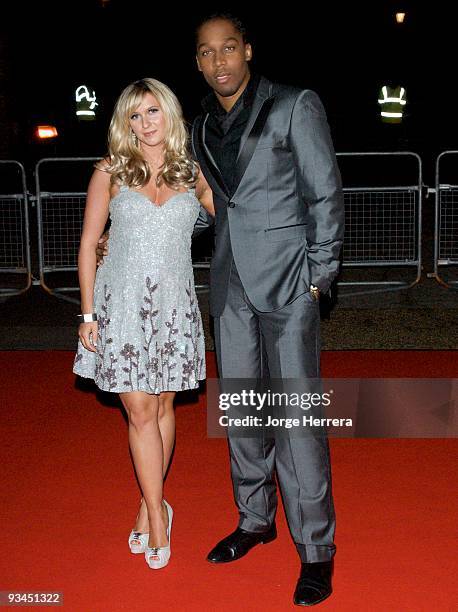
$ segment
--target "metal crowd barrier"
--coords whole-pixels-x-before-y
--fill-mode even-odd
[[[42,190],[42,169],[45,164],[69,163],[73,165],[73,172],[79,171],[75,166],[75,162],[96,162],[101,158],[85,157],[76,158],[44,158],[38,162],[35,169],[38,233],[39,265],[40,283],[43,288],[51,294],[70,302],[79,303],[79,299],[66,295],[66,293],[80,292],[76,277],[65,277],[66,282],[71,282],[65,286],[49,287],[49,276],[61,272],[77,272],[77,260],[86,199],[86,191],[57,191]]]
[[[387,156],[399,158],[399,162],[409,157],[415,165],[415,184],[397,184],[386,186],[344,187],[345,218],[345,232],[342,267],[345,275],[345,269],[381,269],[412,268],[414,272],[407,277],[388,280],[370,278],[370,274],[362,274],[363,278],[358,280],[342,280],[338,282],[339,287],[349,287],[355,290],[340,292],[341,297],[407,289],[418,283],[421,277],[422,188],[422,160],[416,153],[405,151],[397,152],[351,152],[337,153],[338,158],[364,157],[368,159],[382,158]]]
[[[443,278],[442,269],[458,266],[458,185],[443,182],[443,171],[441,167],[449,157],[458,155],[458,150],[443,151],[437,158],[436,163],[435,188],[435,222],[434,245],[434,277],[442,284],[450,288],[458,289],[458,280],[453,280],[449,278]],[[458,161],[455,157],[455,167],[452,172],[452,177],[457,177],[456,165]]]
[[[343,269],[414,268],[414,279],[376,280],[367,275],[365,280],[341,281],[339,286],[357,288],[356,294],[405,289],[417,283],[421,276],[421,233],[422,169],[420,156],[411,152],[353,152],[336,154],[341,158],[396,156],[400,158],[408,156],[417,162],[416,184],[375,187],[344,187],[346,230],[343,257]],[[38,226],[39,270],[41,286],[53,295],[77,303],[77,299],[64,294],[78,291],[75,274],[70,284],[50,288],[49,275],[60,272],[75,273],[77,269],[77,257],[86,197],[86,191],[43,190],[41,172],[44,164],[71,163],[75,172],[74,162],[93,162],[100,158],[86,158],[47,158],[39,161],[35,171]],[[0,287],[0,295],[13,295],[26,290],[31,284],[27,190],[23,166],[16,161],[3,161],[2,164],[16,164],[21,173],[22,193],[12,193],[0,196],[1,207],[0,230],[4,236],[4,246],[0,256],[0,272],[21,273],[26,275],[26,286],[19,289]],[[447,151],[438,156],[436,176],[436,243],[435,270],[437,278],[441,279],[438,273],[439,266],[458,264],[456,199],[458,195],[458,186],[441,184],[439,173],[440,160],[444,156],[458,153],[454,151]],[[209,268],[208,261],[196,262],[194,268]],[[197,290],[208,290],[208,284],[196,285]],[[342,296],[355,294],[355,292],[344,292]]]
[[[2,175],[2,186],[5,181],[5,193],[0,187],[0,272],[1,276],[0,287],[0,297],[7,297],[17,295],[24,292],[30,287],[32,282],[30,250],[28,200],[25,171],[23,166],[16,160],[0,160]],[[3,169],[7,169],[5,175]]]

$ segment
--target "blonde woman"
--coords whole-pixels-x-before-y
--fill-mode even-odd
[[[190,247],[193,228],[202,204],[210,214],[214,214],[212,193],[188,150],[188,136],[178,100],[169,88],[157,80],[145,78],[130,85],[122,92],[116,104],[109,130],[109,155],[97,165],[89,184],[78,262],[82,312],[74,373],[93,379],[101,390],[118,392],[128,416],[129,441],[136,472],[142,491],[142,500],[135,524],[129,536],[129,546],[132,553],[144,553],[147,564],[153,569],[163,568],[170,559],[170,537],[173,513],[171,506],[163,499],[163,478],[168,468],[175,437],[174,395],[177,391],[197,388],[205,376],[205,353],[201,318],[195,293]],[[96,268],[96,247],[109,215],[111,220],[109,253],[100,267]]]

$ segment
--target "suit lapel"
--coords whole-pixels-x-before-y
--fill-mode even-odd
[[[243,147],[240,152],[236,162],[233,187],[233,194],[236,192],[254,153],[255,149],[260,137],[269,113],[275,100],[275,97],[270,97],[263,103]]]
[[[252,109],[249,119],[241,137],[237,159],[238,161],[257,118],[265,101],[272,96],[272,84],[263,77],[261,77],[259,83],[253,102]]]

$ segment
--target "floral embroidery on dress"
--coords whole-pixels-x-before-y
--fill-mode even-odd
[[[129,362],[129,366],[126,366],[121,369],[128,374],[128,380],[124,380],[123,383],[125,386],[129,386],[132,391],[134,390],[134,386],[132,378],[133,372],[135,369],[136,383],[135,389],[138,389],[138,384],[141,379],[145,377],[145,373],[139,373],[139,363],[140,351],[135,349],[134,345],[126,343],[123,348],[120,352],[120,355],[124,357],[125,360]]]
[[[182,390],[196,383],[196,380],[201,371],[203,363],[203,359],[199,357],[198,345],[197,340],[201,337],[200,320],[197,303],[192,294],[191,287],[190,280],[186,292],[189,298],[190,307],[189,311],[185,313],[185,317],[189,320],[189,332],[184,332],[184,337],[191,339],[193,351],[192,357],[189,356],[189,348],[186,344],[185,351],[179,355],[184,361],[182,365]]]
[[[159,359],[156,357],[151,357],[152,349],[152,343],[159,330],[155,325],[155,318],[158,316],[159,310],[153,308],[153,302],[154,294],[158,287],[158,283],[152,284],[150,277],[146,277],[146,286],[148,294],[143,297],[147,307],[142,306],[139,313],[142,321],[141,329],[145,335],[146,343],[142,346],[147,355],[146,372],[145,376],[148,384],[152,389],[157,389],[158,379],[163,374],[159,372]],[[158,350],[157,343],[155,343],[155,352],[157,356]]]
[[[176,377],[171,376],[172,372],[177,366],[177,362],[171,360],[177,351],[176,344],[176,340],[172,340],[172,336],[178,334],[178,328],[175,327],[175,321],[177,313],[176,309],[173,309],[171,321],[166,321],[165,324],[169,331],[168,335],[168,339],[164,344],[162,351],[162,373],[165,380],[166,376],[167,385],[174,381]]]
[[[189,308],[183,313],[189,328],[182,333],[182,337],[190,341],[179,346],[176,338],[180,331],[177,321],[177,308],[172,308],[170,319],[162,322],[168,333],[162,345],[154,340],[159,332],[159,311],[154,302],[156,293],[160,288],[158,283],[153,284],[150,277],[145,277],[146,293],[143,298],[145,306],[139,309],[140,328],[144,336],[144,343],[142,347],[146,359],[141,359],[141,351],[132,343],[126,342],[116,357],[113,351],[108,352],[108,347],[114,343],[110,333],[111,318],[109,314],[111,295],[106,284],[104,286],[103,299],[98,320],[98,337],[95,368],[95,380],[101,379],[104,388],[108,390],[116,389],[118,385],[116,364],[122,356],[125,363],[121,370],[127,375],[122,382],[126,391],[140,390],[140,381],[145,380],[149,389],[154,393],[160,393],[162,389],[167,390],[177,379],[179,369],[177,355],[181,361],[181,390],[195,388],[198,378],[202,373],[204,365],[204,358],[200,356],[198,343],[202,336],[199,311],[197,301],[193,295],[191,281],[185,289],[189,302]],[[85,356],[84,349],[80,348],[75,359],[75,364],[83,360]]]
[[[97,356],[95,368],[95,378],[100,377],[104,383],[108,383],[109,390],[116,388],[117,384],[116,368],[114,366],[118,361],[113,352],[109,352],[108,356],[111,364],[106,368],[105,364],[107,345],[113,344],[113,338],[106,335],[111,321],[108,312],[109,304],[111,297],[111,293],[109,293],[106,283],[104,286],[104,299],[100,309],[101,311],[98,317],[98,325]]]

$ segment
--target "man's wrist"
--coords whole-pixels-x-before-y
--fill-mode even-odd
[[[320,289],[316,286],[312,284],[310,284],[310,286],[309,290],[311,295],[315,301],[318,301],[320,297]]]

